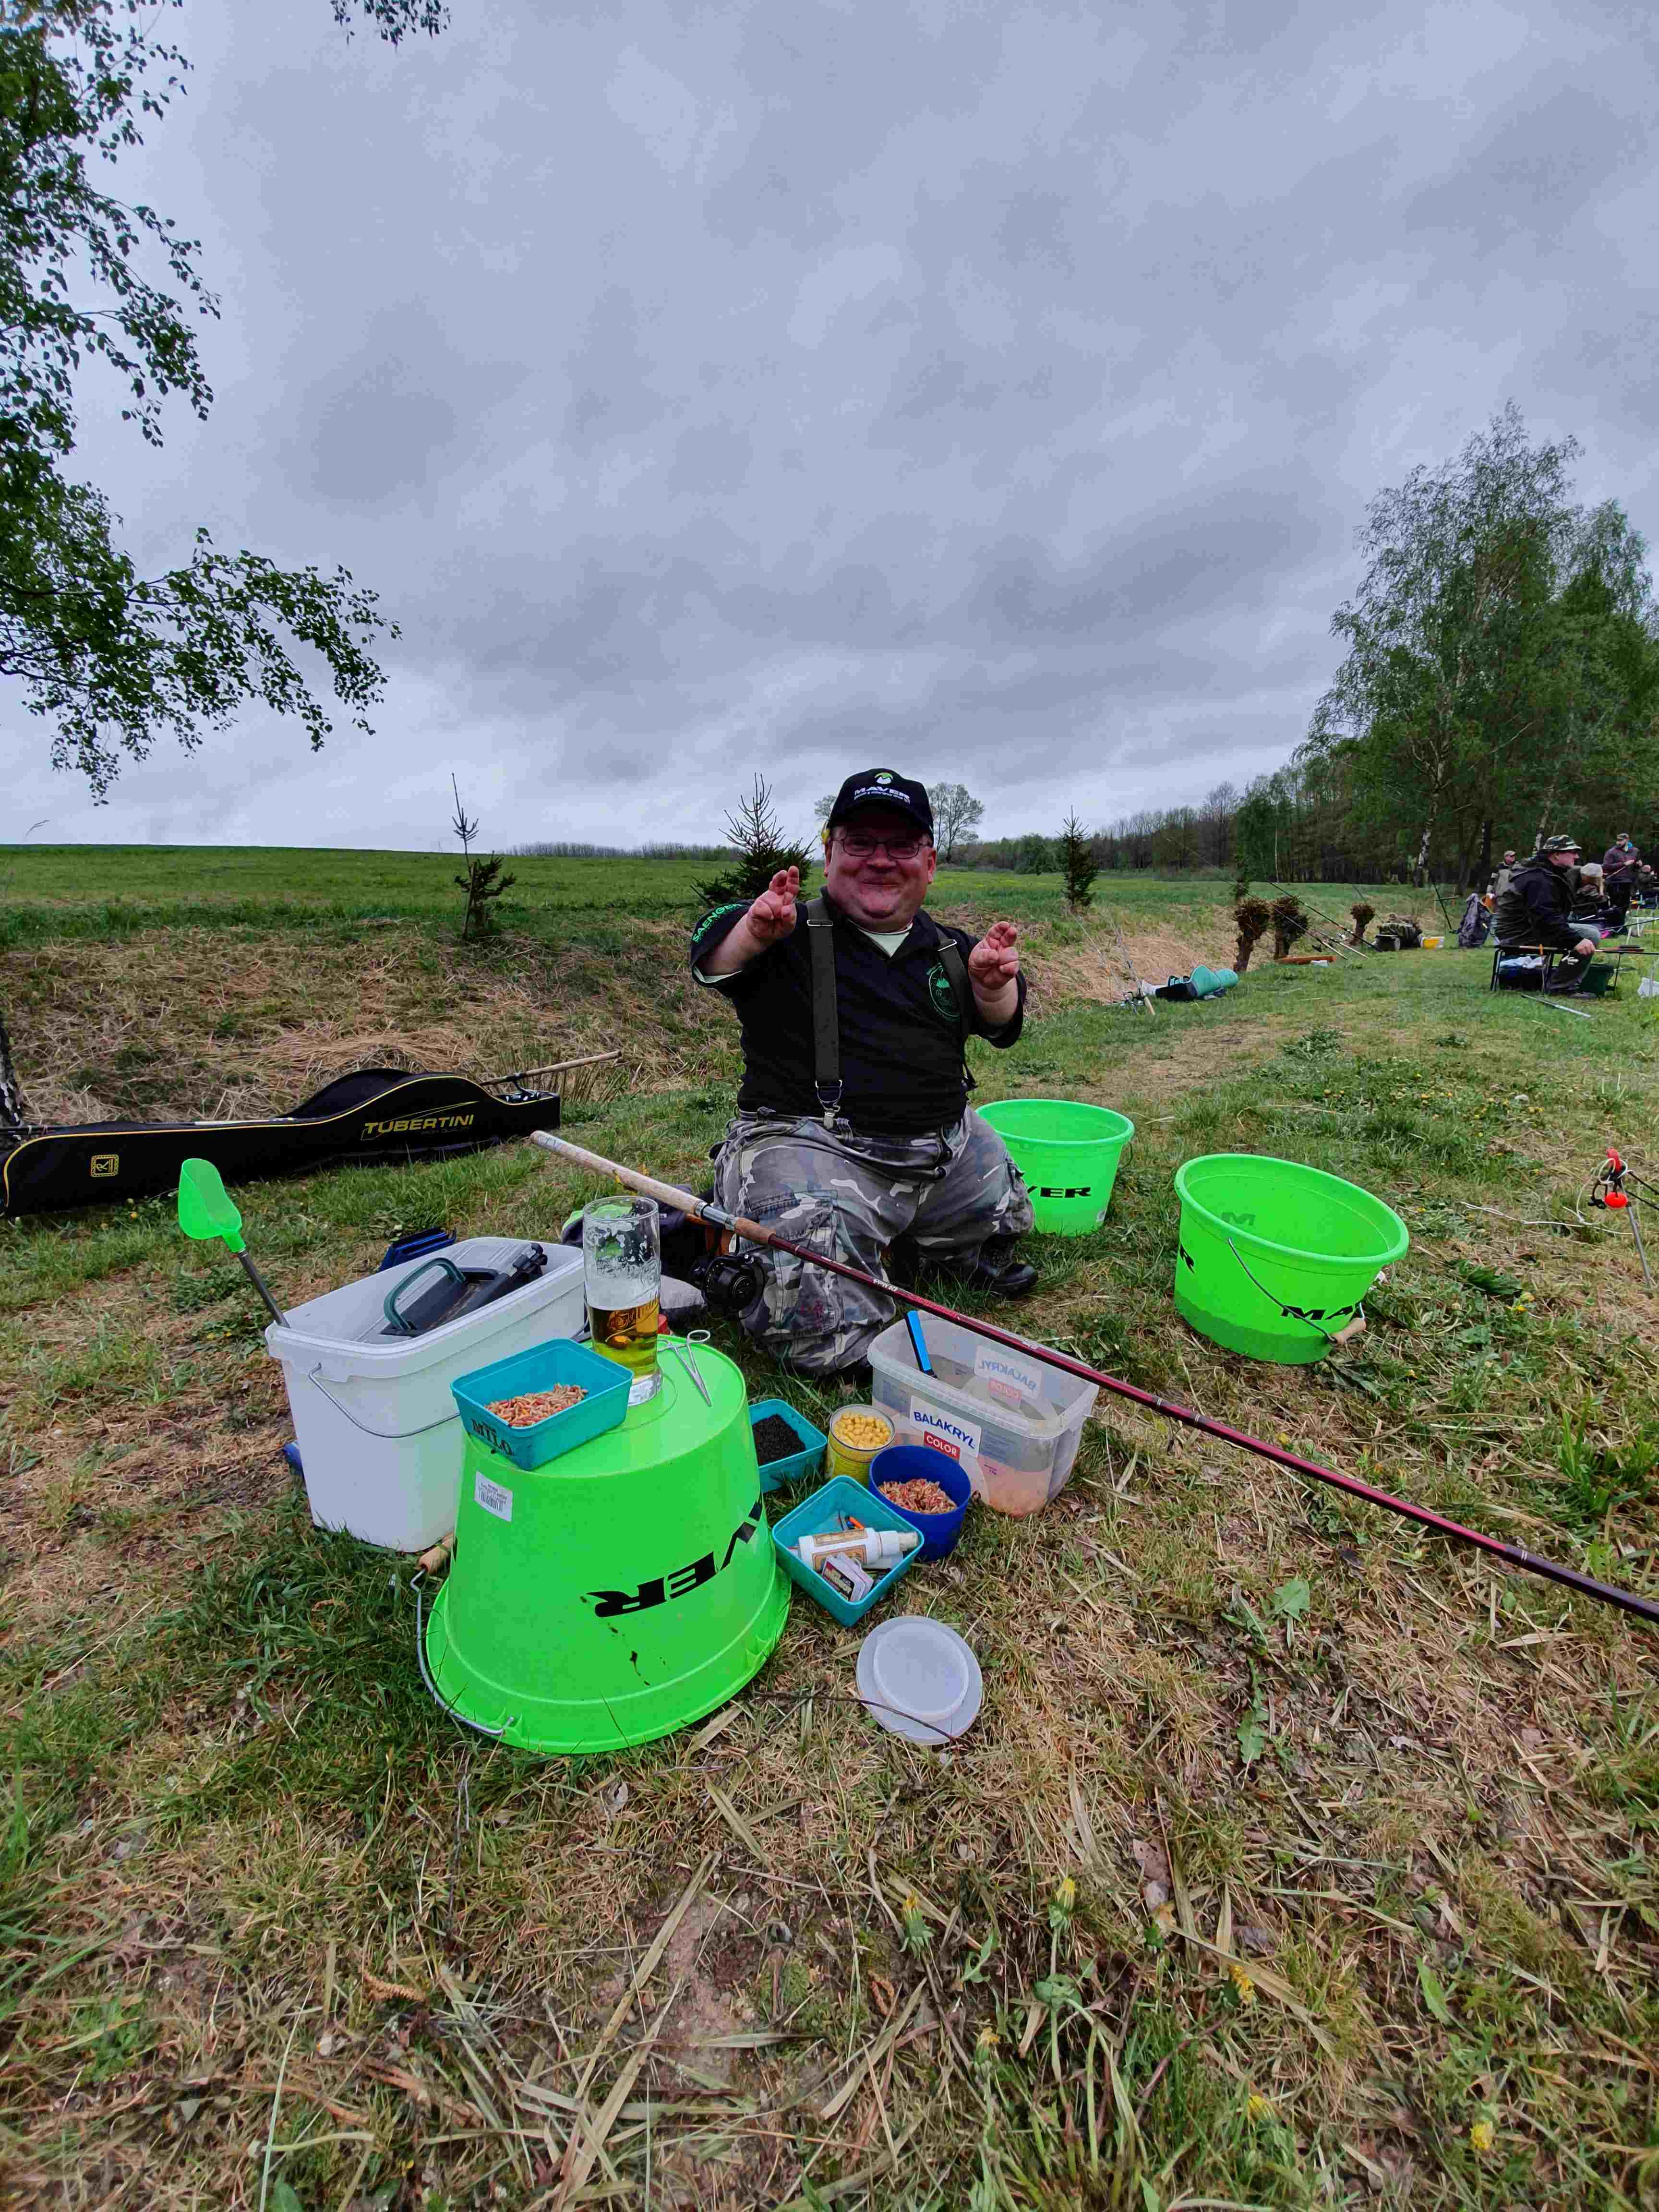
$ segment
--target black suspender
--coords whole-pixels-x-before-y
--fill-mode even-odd
[[[815,1091],[826,1130],[834,1128],[838,1120],[843,1086],[841,1077],[838,1006],[832,918],[822,894],[805,904],[811,963],[815,1063]],[[941,933],[938,949],[940,963],[951,986],[958,1009],[959,1040],[964,1046],[969,1024],[970,988],[964,963],[957,944]]]
[[[805,903],[810,951],[815,1056],[815,1088],[825,1128],[832,1130],[838,1118],[842,1090],[840,1069],[838,1006],[832,920],[822,895]]]

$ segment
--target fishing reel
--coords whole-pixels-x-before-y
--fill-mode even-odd
[[[732,1253],[714,1252],[691,1265],[687,1276],[701,1291],[710,1310],[735,1316],[758,1301],[765,1287],[763,1271],[757,1261]]]

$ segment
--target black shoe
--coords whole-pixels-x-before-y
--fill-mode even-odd
[[[1032,1264],[1017,1259],[1015,1238],[1000,1237],[988,1240],[976,1259],[969,1266],[943,1262],[933,1262],[934,1268],[952,1274],[957,1281],[984,1296],[1007,1300],[1021,1298],[1030,1294],[1038,1282],[1038,1271]]]

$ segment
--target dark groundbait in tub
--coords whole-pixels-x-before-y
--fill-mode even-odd
[[[806,1441],[781,1414],[769,1414],[752,1425],[758,1464],[765,1466],[795,1455],[810,1448]]]

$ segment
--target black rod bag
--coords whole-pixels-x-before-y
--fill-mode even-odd
[[[72,1208],[172,1190],[187,1157],[210,1160],[228,1183],[299,1172],[337,1161],[411,1160],[460,1154],[559,1125],[559,1097],[550,1093],[498,1099],[468,1077],[370,1068],[339,1077],[285,1115],[249,1121],[162,1123],[118,1121],[22,1130],[0,1158],[0,1216]]]

